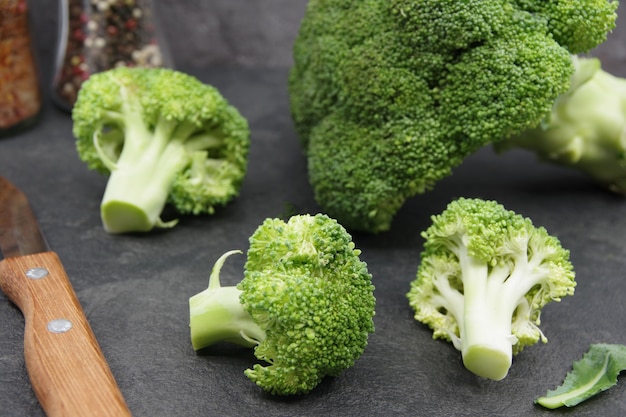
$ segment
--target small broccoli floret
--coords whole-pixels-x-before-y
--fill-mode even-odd
[[[422,235],[425,241],[417,274],[407,295],[410,305],[415,311],[415,319],[433,328],[433,337],[451,341],[462,354],[465,367],[479,376],[495,380],[504,379],[512,363],[512,355],[518,353],[526,346],[547,340],[539,328],[541,310],[549,301],[560,301],[562,297],[574,294],[575,275],[567,250],[563,248],[557,238],[548,234],[544,227],[535,227],[531,220],[506,209],[495,201],[461,198],[450,203],[442,213],[432,217],[432,224]]]
[[[291,111],[297,132],[308,159],[310,181],[317,201],[329,215],[350,229],[375,232],[388,230],[395,213],[409,197],[429,190],[471,154],[482,147],[539,125],[559,95],[567,91],[574,68],[569,55],[586,51],[602,42],[615,23],[617,2],[598,0],[580,2],[533,0],[310,0],[293,48],[294,64],[289,75],[289,91]]]
[[[92,75],[82,86],[72,112],[78,155],[89,167],[110,176],[101,204],[101,215],[104,227],[109,233],[145,232],[157,227],[172,227],[177,221],[162,223],[160,216],[166,204],[171,203],[180,214],[212,214],[216,206],[224,205],[237,195],[246,172],[250,133],[247,121],[215,88],[181,72],[160,68],[131,68],[121,67]]]
[[[542,160],[580,170],[612,191],[622,194],[626,193],[626,79],[614,76],[603,70],[597,58],[574,58],[576,71],[572,77],[570,89],[556,100],[551,111],[539,126],[494,144],[496,151],[501,152],[513,148],[522,148],[532,151]]]
[[[595,0],[576,1],[566,0],[517,0],[536,19],[546,23],[550,32],[555,38],[559,44],[563,45],[573,54],[577,54],[587,52],[603,42],[608,34],[615,26],[616,11],[619,5],[619,1]]]
[[[278,395],[301,394],[309,392],[326,376],[336,376],[354,364],[366,347],[369,334],[374,331],[373,319],[375,308],[374,288],[366,264],[359,259],[360,251],[355,246],[346,230],[334,220],[325,215],[294,215],[286,223],[279,219],[268,219],[251,235],[243,280],[235,286],[219,286],[219,271],[226,257],[238,251],[228,252],[219,259],[212,272],[208,289],[190,298],[190,326],[192,345],[196,350],[224,341],[255,348],[255,356],[270,365],[256,364],[244,374],[267,392]]]

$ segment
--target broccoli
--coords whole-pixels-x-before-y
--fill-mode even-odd
[[[600,60],[596,58],[574,58],[576,71],[572,77],[570,89],[557,98],[550,113],[539,126],[533,128],[494,144],[496,151],[501,152],[513,148],[521,148],[535,152],[542,160],[580,170],[612,191],[621,194],[626,193],[626,80],[608,73],[602,69]]]
[[[375,233],[388,230],[395,214],[408,198],[430,189],[477,149],[539,125],[559,95],[568,90],[574,69],[571,55],[585,52],[604,41],[615,24],[617,1],[597,0],[582,1],[558,0],[310,0],[293,47],[294,64],[289,74],[290,107],[295,128],[307,158],[309,179],[317,202],[328,214],[349,229]]]
[[[105,230],[110,233],[147,232],[156,227],[173,227],[177,221],[163,222],[160,217],[168,202],[181,214],[213,214],[216,206],[224,205],[237,195],[246,172],[250,133],[247,121],[214,87],[203,83],[194,77],[175,70],[159,68],[134,68],[120,67],[92,75],[82,86],[72,111],[73,132],[79,157],[89,168],[109,176],[101,205],[101,217]]]
[[[251,236],[243,279],[235,286],[221,286],[218,277],[225,258],[239,251],[226,252],[216,263],[211,274],[209,288],[189,298],[191,343],[196,351],[223,341],[254,348],[255,356],[270,365],[256,364],[244,374],[269,393],[280,395],[301,394],[309,392],[326,376],[336,376],[354,364],[366,347],[369,334],[374,331],[373,317],[375,312],[374,288],[366,264],[359,259],[360,251],[355,246],[345,228],[324,214],[292,216],[287,222],[279,219],[266,219]]]
[[[433,337],[448,340],[461,352],[465,367],[479,376],[495,380],[502,380],[507,374],[512,362],[512,355],[517,354],[525,347],[547,339],[538,327],[541,309],[550,301],[560,301],[562,297],[574,294],[575,274],[569,258],[569,251],[563,248],[557,238],[548,234],[544,227],[535,227],[531,220],[506,209],[500,203],[479,199],[460,198],[451,202],[441,214],[432,217],[432,224],[422,235],[425,241],[416,279],[412,282],[407,296],[411,307],[415,310],[415,319],[433,328]]]

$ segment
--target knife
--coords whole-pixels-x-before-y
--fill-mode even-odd
[[[46,415],[50,417],[65,416],[78,417],[103,416],[120,417],[132,415],[116,382],[57,254],[49,250],[25,195],[7,180],[0,176],[0,250],[4,258],[0,263],[0,288],[21,311],[25,320],[24,339],[24,352],[26,367],[35,393]]]

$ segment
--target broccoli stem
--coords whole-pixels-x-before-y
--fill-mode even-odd
[[[171,227],[176,224],[176,220],[166,223],[161,221],[160,216],[167,201],[172,184],[176,176],[189,162],[190,157],[184,145],[185,136],[172,136],[177,128],[175,124],[164,119],[160,119],[152,133],[148,130],[134,106],[128,105],[124,115],[126,131],[126,138],[123,150],[113,168],[101,203],[101,217],[105,230],[110,233],[140,232],[152,230],[155,226],[162,227]]]
[[[515,147],[526,149],[535,152],[541,159],[578,170],[586,174],[616,193],[626,193],[626,120],[626,79],[614,76],[602,70],[599,60],[594,58],[574,58],[573,62],[576,70],[572,77],[570,89],[556,100],[551,113],[540,126],[495,144],[495,150],[501,151]]]
[[[503,297],[502,290],[502,280],[491,275],[488,267],[485,262],[474,258],[464,253],[460,257],[464,278],[464,307],[463,324],[460,329],[461,350],[464,364],[467,369],[479,376],[495,380],[502,380],[507,374],[512,362],[512,347],[515,341],[511,331],[511,315],[508,307],[508,297]]]
[[[549,272],[540,266],[544,258],[538,255],[530,260],[525,252],[521,251],[511,260],[515,267],[513,271],[506,265],[487,265],[485,261],[470,257],[464,249],[458,252],[464,276],[464,313],[463,324],[460,328],[462,345],[460,349],[462,353],[464,365],[469,370],[480,376],[494,380],[501,380],[506,376],[512,363],[513,346],[519,341],[512,333],[514,314],[520,319],[528,323],[531,321],[529,304],[525,296],[535,285],[543,285],[548,277]],[[528,247],[528,241],[520,242],[522,247]],[[541,295],[541,289],[535,296]]]
[[[192,345],[195,351],[222,341],[249,347],[254,347],[265,338],[265,332],[255,323],[250,315],[244,309],[239,299],[241,290],[234,286],[221,287],[219,275],[225,259],[235,253],[243,253],[235,249],[226,253],[219,258],[214,265],[210,276],[209,285],[207,289],[189,298],[190,316],[190,328]]]

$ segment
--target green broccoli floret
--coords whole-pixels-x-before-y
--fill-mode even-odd
[[[612,191],[622,194],[626,193],[626,79],[611,75],[602,69],[600,61],[596,58],[574,58],[576,71],[572,77],[570,89],[556,100],[550,113],[539,126],[494,144],[496,151],[501,152],[513,148],[522,148],[535,152],[541,160],[580,170]]]
[[[349,229],[376,232],[389,229],[394,215],[407,198],[430,189],[477,149],[540,124],[557,97],[568,89],[574,68],[570,55],[586,51],[603,41],[615,23],[617,1],[596,0],[580,2],[532,0],[310,0],[293,48],[294,64],[289,75],[290,105],[295,127],[308,159],[309,178],[316,200],[325,211]]]
[[[359,259],[360,251],[355,246],[346,230],[334,220],[325,215],[293,215],[286,223],[279,219],[268,219],[251,235],[243,280],[235,286],[220,286],[219,273],[224,260],[237,251],[227,252],[215,263],[207,289],[190,298],[190,326],[192,346],[197,350],[224,341],[254,348],[255,356],[270,365],[256,364],[244,374],[267,392],[280,395],[309,393],[325,376],[336,376],[354,364],[366,347],[369,334],[374,331],[373,317],[375,310],[374,288],[366,264]]]
[[[246,172],[250,133],[247,121],[216,89],[185,73],[164,68],[131,68],[121,67],[92,75],[82,86],[72,111],[73,131],[79,156],[89,167],[106,175],[110,174],[101,204],[101,215],[104,228],[110,233],[145,232],[157,227],[173,227],[177,221],[163,222],[159,217],[168,202],[181,214],[212,214],[217,206],[224,205],[237,195]]]
[[[415,311],[415,319],[433,328],[433,337],[448,340],[461,352],[465,367],[479,376],[499,381],[506,376],[512,363],[512,355],[518,353],[525,347],[547,339],[539,328],[541,310],[549,301],[560,301],[562,297],[574,294],[575,275],[567,250],[563,248],[557,238],[548,234],[544,227],[535,227],[531,220],[506,209],[495,201],[460,198],[450,203],[442,213],[432,217],[432,224],[422,235],[425,241],[417,276],[413,282],[407,295],[410,305]]]

